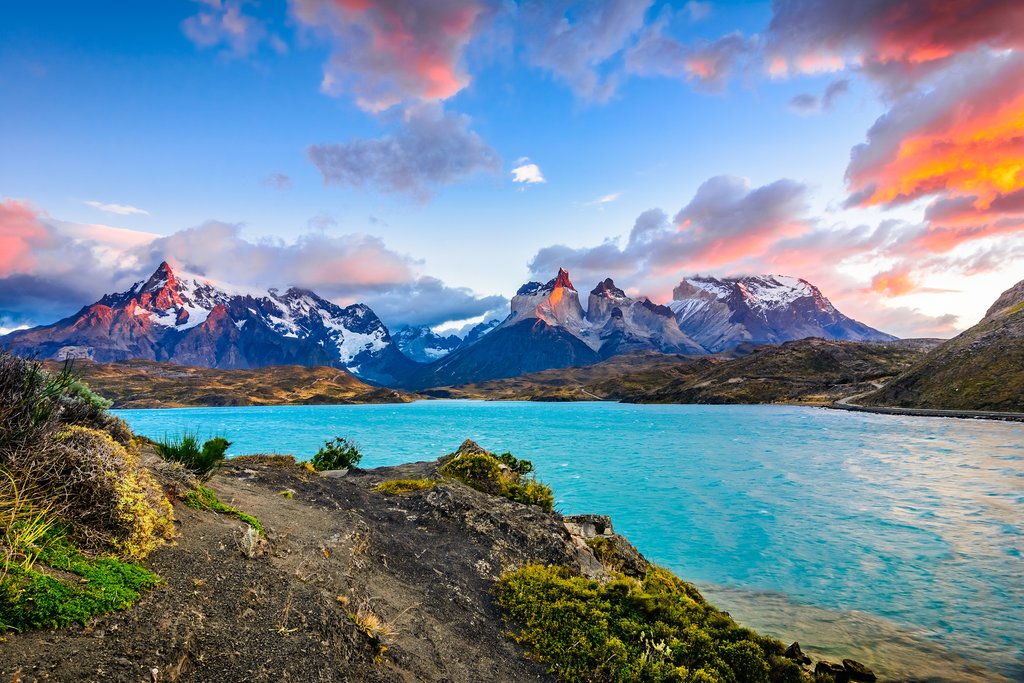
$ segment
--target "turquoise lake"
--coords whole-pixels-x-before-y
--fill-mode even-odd
[[[327,438],[342,434],[360,443],[364,468],[438,458],[469,437],[495,452],[508,450],[535,463],[538,476],[555,489],[557,509],[566,513],[587,512],[611,514],[616,530],[626,535],[645,555],[699,586],[711,600],[744,624],[821,654],[859,659],[887,677],[953,681],[1024,680],[1024,425],[985,421],[885,416],[786,406],[641,406],[610,403],[558,403],[426,401],[399,405],[259,407],[115,411],[139,433],[156,438],[192,429],[204,436],[223,435],[233,442],[230,453],[290,453],[307,460]]]

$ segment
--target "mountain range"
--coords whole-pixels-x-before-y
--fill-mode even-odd
[[[479,324],[463,338],[439,335],[424,327],[404,327],[393,335],[368,306],[358,303],[343,308],[303,288],[259,290],[238,287],[195,274],[174,270],[164,261],[151,276],[123,292],[107,295],[61,321],[0,337],[0,346],[18,354],[45,359],[86,358],[100,363],[136,359],[227,369],[241,369],[280,365],[328,366],[345,369],[363,381],[389,386],[416,389],[490,380],[554,368],[586,366],[620,354],[642,351],[690,355],[715,353],[749,344],[775,344],[811,336],[834,340],[885,341],[895,339],[841,314],[816,287],[802,279],[770,275],[729,278],[692,277],[681,282],[668,306],[629,296],[609,278],[598,283],[589,293],[585,310],[567,271],[561,269],[548,283],[526,282],[512,299],[508,317]]]

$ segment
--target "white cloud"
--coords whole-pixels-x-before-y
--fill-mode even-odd
[[[546,179],[538,165],[533,163],[523,163],[529,160],[524,158],[519,161],[522,164],[512,169],[513,182],[529,184],[545,183]]]
[[[622,192],[614,192],[602,196],[592,201],[584,203],[584,206],[591,207],[603,208],[604,205],[617,201],[622,196]]]
[[[93,200],[84,201],[85,204],[103,212],[108,213],[125,216],[126,215],[150,215],[148,211],[134,206],[114,203],[105,203]]]

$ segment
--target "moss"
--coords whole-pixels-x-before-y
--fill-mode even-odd
[[[498,456],[485,452],[467,452],[459,455],[447,461],[439,470],[440,474],[457,480],[473,488],[489,494],[502,496],[521,503],[535,505],[549,511],[553,508],[554,500],[552,490],[534,478],[526,478],[522,472],[532,471],[532,463],[516,460],[509,454]],[[510,459],[516,467],[507,464]]]
[[[799,672],[779,661],[783,644],[740,627],[704,600],[696,589],[661,568],[652,567],[643,581],[621,577],[603,585],[577,575],[565,568],[531,565],[504,576],[497,586],[498,603],[517,632],[516,638],[532,656],[550,666],[550,672],[562,681],[715,681],[745,683],[794,682],[802,680]]]
[[[84,555],[68,540],[63,530],[52,531],[43,544],[34,567],[7,566],[0,576],[0,631],[9,630],[22,631],[35,628],[62,628],[74,623],[87,623],[93,616],[125,610],[139,600],[142,591],[157,585],[159,578],[141,566],[110,557],[89,558]],[[66,581],[40,570],[41,565],[79,576],[77,581]]]
[[[596,559],[608,568],[618,572],[623,568],[624,562],[617,551],[614,546],[607,538],[595,537],[596,538],[585,539],[585,543],[591,548]]]
[[[383,482],[373,487],[374,490],[390,494],[396,495],[431,489],[439,483],[437,480],[423,479],[398,479]]]
[[[188,507],[198,510],[209,510],[233,516],[256,530],[261,536],[266,534],[264,528],[257,518],[247,513],[241,511],[220,501],[212,490],[204,486],[200,486],[195,489],[186,493],[183,497],[183,501]]]

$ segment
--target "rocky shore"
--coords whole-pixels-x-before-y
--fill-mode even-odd
[[[230,459],[208,485],[223,503],[257,516],[266,533],[259,539],[234,517],[175,504],[177,543],[157,550],[147,564],[162,581],[128,611],[93,619],[89,625],[8,635],[0,644],[0,680],[29,681],[437,681],[557,681],[557,671],[528,653],[510,634],[517,629],[499,607],[495,587],[503,575],[526,566],[553,566],[602,583],[645,574],[651,565],[626,539],[614,532],[610,518],[597,515],[566,516],[483,492],[438,474],[450,459],[482,449],[469,441],[455,453],[439,460],[375,469],[314,473],[287,456],[251,456]],[[794,644],[784,656],[802,667],[806,681],[827,670],[834,681],[875,680],[861,665],[812,662]],[[419,490],[390,494],[380,485],[398,481],[432,481]]]

